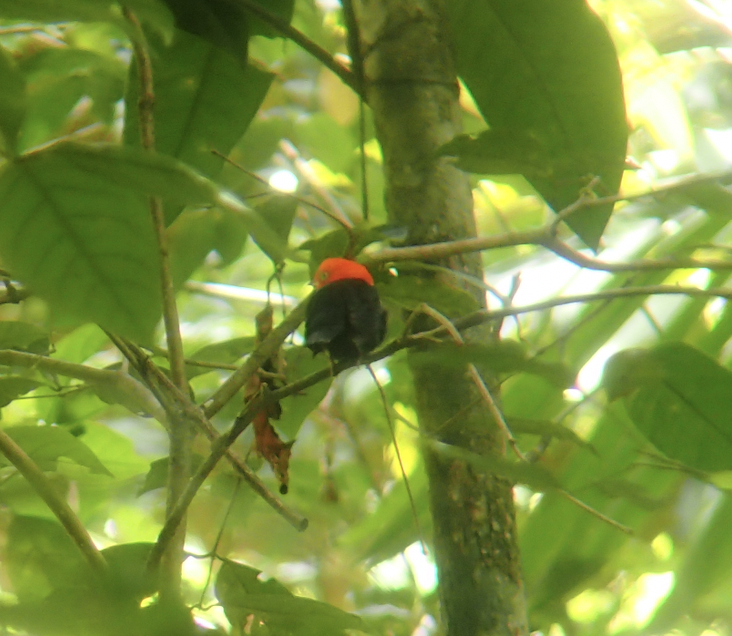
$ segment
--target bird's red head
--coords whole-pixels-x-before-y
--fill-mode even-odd
[[[369,285],[373,286],[374,282],[372,277],[368,270],[362,265],[354,261],[342,258],[328,258],[322,261],[315,273],[313,283],[316,289],[320,289],[325,285],[341,280],[350,279],[355,279],[364,281]]]

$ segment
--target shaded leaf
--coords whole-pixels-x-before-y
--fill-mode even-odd
[[[169,462],[169,457],[166,456],[151,462],[143,484],[137,493],[138,497],[155,489],[166,487],[168,482]],[[204,461],[204,457],[198,453],[193,453],[191,460],[191,468],[194,473]]]
[[[84,566],[80,551],[59,523],[52,520],[16,515],[11,522],[8,532],[6,553],[4,559],[13,590],[21,602],[41,599],[55,589],[72,585],[74,580],[79,584],[78,574]]]
[[[603,382],[610,398],[623,396],[628,414],[638,429],[653,445],[670,458],[681,462],[697,470],[716,471],[732,469],[732,373],[714,360],[691,346],[681,343],[666,343],[647,350],[632,350],[621,352],[607,361]]]
[[[459,135],[439,149],[439,154],[456,157],[458,167],[466,171],[491,175],[522,174],[528,179],[551,177],[550,158],[541,142],[529,133],[522,130],[490,129],[475,136]]]
[[[427,349],[420,351],[415,359],[422,360],[426,363],[460,366],[473,363],[486,367],[496,373],[507,373],[524,372],[540,376],[553,385],[563,388],[570,386],[574,380],[574,373],[561,363],[555,362],[546,362],[537,358],[530,357],[522,344],[516,341],[506,340],[481,344],[460,345],[456,343],[448,342],[436,345],[430,345]]]
[[[244,356],[253,351],[256,341],[255,336],[247,336],[214,343],[203,347],[190,356],[192,360],[215,363],[226,364],[233,364],[237,362]],[[189,365],[187,368],[187,374],[189,379],[198,375],[209,372],[210,369]]]
[[[270,228],[276,236],[280,238],[282,243],[286,244],[294,221],[298,203],[296,199],[282,195],[277,195],[269,197],[267,201],[255,208],[257,212],[263,220]],[[257,244],[273,261],[276,265],[280,262],[277,258],[282,256],[280,249],[276,250],[272,255],[269,251],[267,243],[261,245],[257,239]]]
[[[537,138],[552,159],[545,165],[551,176],[533,175],[529,180],[556,212],[575,201],[591,175],[602,177],[601,194],[614,194],[618,189],[623,171],[628,132],[621,75],[614,47],[605,26],[584,1],[548,2],[541,0],[493,0],[481,2],[479,7],[471,0],[458,0],[447,5],[458,54],[458,70],[485,119],[493,129],[521,132],[522,138]],[[568,224],[591,248],[596,248],[613,208],[609,206],[584,210],[567,219]]]
[[[254,614],[255,618],[274,629],[283,629],[295,631],[299,634],[344,634],[346,629],[363,629],[362,618],[343,611],[331,605],[307,598],[292,595],[284,586],[274,579],[263,581],[259,579],[260,571],[250,567],[226,560],[222,565],[216,580],[215,592],[233,626],[243,625],[249,615]]]
[[[51,304],[61,319],[68,321],[94,321],[113,331],[144,341],[148,340],[160,314],[159,266],[157,250],[145,195],[154,194],[182,203],[215,201],[220,194],[213,185],[172,159],[127,148],[61,143],[24,156],[5,165],[0,173],[0,217],[4,230],[0,235],[0,253],[13,274]],[[239,205],[229,196],[230,205]]]
[[[466,314],[479,309],[478,304],[474,297],[466,291],[430,278],[407,275],[402,275],[395,277],[389,277],[385,283],[377,283],[378,292],[383,300],[390,300],[400,307],[409,310],[414,310],[423,302],[448,317]]]
[[[248,128],[269,88],[273,75],[250,65],[243,66],[239,61],[213,44],[178,31],[170,47],[154,42],[153,72],[155,79],[155,140],[157,152],[172,156],[210,177],[214,177],[219,173],[224,162],[222,158],[213,154],[213,149],[226,156]],[[137,106],[139,87],[136,78],[137,69],[134,62],[131,66],[125,101],[127,106],[125,110],[124,140],[127,145],[140,146]],[[180,210],[165,211],[169,224]]]
[[[283,411],[276,425],[277,429],[281,431],[290,438],[294,437],[309,414],[316,409],[330,388],[330,382],[324,381],[306,389],[303,393],[290,396],[281,401]],[[316,358],[310,350],[305,347],[289,347],[284,350],[285,364],[285,374],[289,384],[326,367],[328,363],[321,358]]]
[[[112,20],[123,21],[116,2],[101,0],[67,0],[60,2],[53,0],[26,0],[19,2],[12,0],[0,0],[0,14],[4,19],[15,20],[28,20],[40,22],[55,22],[78,21],[101,22]],[[161,33],[169,35],[173,27],[173,20],[172,15],[161,0],[130,0],[125,2],[136,14],[138,18],[153,27]]]
[[[54,470],[59,457],[65,457],[72,460],[78,464],[87,467],[94,473],[112,476],[90,448],[80,439],[74,436],[63,428],[55,426],[14,426],[4,430],[43,470]]]
[[[453,445],[446,444],[430,440],[428,443],[433,447],[435,451],[446,457],[461,460],[466,462],[475,469],[483,472],[496,474],[504,477],[515,483],[522,483],[537,491],[550,490],[561,487],[551,473],[541,466],[517,461],[510,461],[501,457],[480,455]]]
[[[569,428],[560,424],[551,421],[517,417],[505,416],[509,427],[514,434],[521,434],[538,435],[571,442],[578,446],[588,449],[597,455],[597,452],[591,443],[586,441]]]
[[[12,59],[11,55],[6,51],[4,47],[0,47],[0,85],[2,89],[0,93],[0,136],[1,146],[8,153],[13,153],[16,148],[17,136],[24,118],[26,109],[26,99],[25,82]]]

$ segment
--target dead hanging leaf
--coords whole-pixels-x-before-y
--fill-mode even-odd
[[[270,421],[272,419],[279,419],[282,413],[281,405],[278,401],[265,400],[265,405],[252,419],[255,435],[256,452],[270,464],[280,484],[280,494],[287,494],[289,485],[289,461],[294,440],[287,442],[282,441]],[[245,404],[264,392],[276,390],[284,376],[284,359],[279,350],[263,364],[259,372],[252,375],[244,389],[244,400]],[[268,303],[256,317],[256,336],[257,344],[266,338],[273,328],[273,306]]]

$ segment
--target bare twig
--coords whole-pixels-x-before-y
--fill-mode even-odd
[[[340,225],[349,233],[353,227],[346,217],[335,215],[326,209],[307,199],[299,196],[293,193],[280,191],[272,187],[268,181],[254,172],[248,170],[235,162],[223,154],[214,149],[211,152],[225,161],[240,171],[266,186],[271,190],[273,194],[287,197],[313,208]]]
[[[262,5],[250,0],[228,0],[233,4],[239,5],[269,24],[286,37],[292,40],[340,78],[345,84],[357,92],[359,88],[352,73],[336,61],[329,53],[287,22],[270,12]]]

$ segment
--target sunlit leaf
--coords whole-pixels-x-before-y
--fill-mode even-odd
[[[6,406],[18,397],[27,393],[44,384],[40,382],[29,378],[14,376],[4,376],[0,378],[0,407]]]

